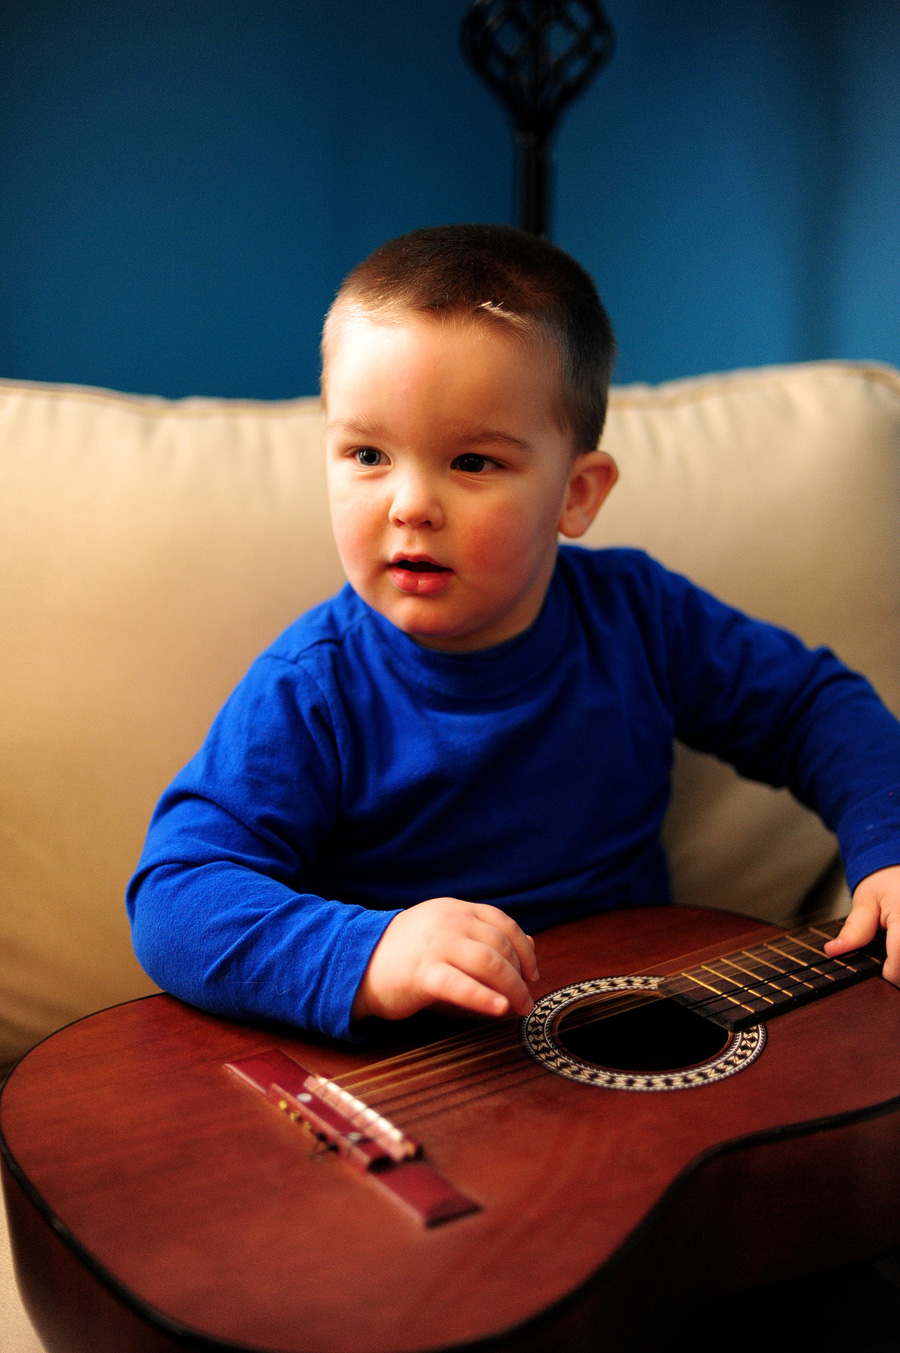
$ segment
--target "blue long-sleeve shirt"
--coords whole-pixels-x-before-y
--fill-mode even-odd
[[[494,903],[530,932],[588,912],[668,901],[667,873],[659,833],[668,798],[674,738],[728,760],[744,775],[789,788],[837,833],[851,889],[865,874],[900,861],[900,726],[865,681],[824,649],[811,651],[783,630],[749,619],[636,551],[563,548],[542,612],[527,633],[477,654],[450,654],[423,648],[366,605],[349,587],[299,619],[257,660],[216,719],[203,748],[165,791],[127,896],[137,956],[156,982],[191,1003],[224,1015],[269,1017],[346,1038],[352,1001],[375,945],[396,911],[437,895]]]

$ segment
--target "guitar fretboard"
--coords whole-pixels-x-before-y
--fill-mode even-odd
[[[739,1030],[879,973],[884,956],[883,940],[839,957],[828,957],[822,947],[840,931],[843,919],[808,925],[785,933],[776,938],[691,967],[663,981],[660,991],[729,1030]]]

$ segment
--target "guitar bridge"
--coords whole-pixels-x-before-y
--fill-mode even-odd
[[[361,1173],[368,1173],[383,1187],[413,1212],[427,1226],[481,1209],[475,1204],[422,1160],[422,1148],[389,1120],[335,1082],[309,1071],[280,1049],[272,1049],[224,1064],[229,1070],[289,1117],[309,1128],[318,1140],[336,1149],[347,1163]]]

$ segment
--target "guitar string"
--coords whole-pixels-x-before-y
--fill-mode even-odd
[[[463,1077],[445,1080],[417,1089],[402,1087],[392,1095],[382,1090],[373,1102],[381,1113],[396,1124],[417,1122],[461,1103],[470,1104],[473,1100],[495,1092],[497,1082],[502,1081],[504,1089],[549,1074],[548,1069],[524,1054],[520,1047],[521,1057],[515,1062],[500,1062],[475,1074],[470,1071]]]
[[[522,1047],[518,1020],[486,1041],[475,1035],[451,1050],[432,1055],[424,1050],[418,1060],[407,1064],[404,1068],[383,1070],[383,1064],[377,1063],[356,1073],[339,1078],[342,1086],[358,1096],[380,1105],[387,1099],[373,1099],[375,1095],[390,1096],[392,1100],[423,1091],[421,1084],[441,1074],[443,1086],[461,1085],[480,1063],[514,1053],[527,1055]],[[568,1030],[591,1025],[653,1003],[659,997],[655,994],[605,993],[593,998],[587,998],[565,1018]],[[456,1080],[447,1079],[456,1073]]]
[[[517,1061],[528,1056],[520,1041],[517,1020],[514,1030],[492,1040],[490,1048],[485,1050],[476,1035],[466,1045],[439,1056],[423,1055],[417,1064],[407,1067],[403,1073],[382,1072],[379,1064],[374,1064],[380,1074],[366,1077],[367,1068],[356,1074],[362,1079],[349,1076],[340,1078],[340,1084],[354,1094],[382,1108],[387,1103],[393,1104],[412,1095],[420,1095],[428,1091],[427,1083],[440,1074],[439,1093],[451,1093],[472,1077],[479,1064],[496,1058],[509,1057],[515,1052]],[[588,998],[566,1017],[567,1030],[593,1025],[652,1003],[659,998],[656,994],[625,995],[609,993],[605,1003],[603,997]],[[512,1063],[511,1059],[500,1066],[496,1074],[507,1074]],[[539,1065],[529,1057],[531,1065]]]
[[[749,997],[754,1001],[768,999],[758,994],[759,989],[767,987],[774,997],[770,1004],[783,1004],[779,997],[793,1000],[796,993],[780,984],[779,979],[790,979],[822,994],[826,989],[805,980],[805,975],[815,974],[832,984],[843,975],[856,973],[858,969],[851,963],[830,957],[819,950],[814,959],[797,962],[794,956],[783,954],[772,942],[765,946],[757,946],[756,950],[739,950],[721,956],[707,965],[700,965],[708,970],[711,976],[730,983],[722,992],[711,988],[709,996],[691,995],[690,1006],[702,1011],[725,998],[730,998],[743,1005],[742,997]],[[715,969],[713,962],[728,963],[752,979],[744,983]],[[591,1003],[585,1000],[586,1019],[578,1020],[576,1016],[566,1020],[570,1028],[608,1017],[604,1014],[596,1017],[590,1015]],[[759,953],[763,949],[772,950],[788,960],[788,967],[780,967]],[[698,981],[692,975],[698,970],[696,966],[675,974],[696,985]],[[765,1013],[765,1005],[755,1007],[747,1005],[748,1011],[759,1014]],[[752,964],[761,964],[770,970],[771,976],[761,969],[753,971]],[[746,967],[734,961],[738,958],[745,958],[751,966]],[[618,1014],[628,1007],[624,1006],[608,1014]],[[644,1004],[648,1002],[639,998],[633,1004]]]
[[[493,1023],[480,1026],[478,1030],[474,1031],[468,1028],[457,1034],[448,1036],[427,1046],[430,1050],[439,1048],[451,1051],[454,1046],[466,1046],[478,1039],[481,1030],[494,1030],[504,1025],[508,1025],[513,1022],[508,1017],[501,1019],[497,1024]],[[424,1048],[418,1047],[393,1056],[373,1065],[373,1067],[401,1067],[403,1063],[416,1060],[422,1055]]]
[[[492,1057],[500,1056],[514,1048],[520,1050],[519,1019],[503,1021],[503,1027],[487,1038],[480,1037],[477,1032],[468,1036],[464,1042],[454,1039],[455,1046],[430,1056],[432,1048],[419,1051],[418,1059],[411,1062],[412,1054],[407,1055],[405,1067],[384,1069],[385,1063],[378,1063],[338,1078],[341,1085],[355,1094],[381,1089],[405,1091],[407,1086],[453,1068],[473,1066]],[[574,1029],[648,1005],[658,998],[654,995],[611,992],[585,998],[566,1018],[566,1028]],[[406,1078],[392,1082],[396,1070]],[[593,1012],[603,1006],[608,1007],[599,1014]]]
[[[371,1106],[404,1132],[412,1125],[442,1115],[455,1108],[463,1106],[467,1109],[476,1101],[497,1094],[498,1082],[502,1082],[501,1088],[505,1092],[532,1081],[545,1078],[551,1074],[548,1068],[523,1055],[522,1059],[513,1066],[499,1067],[476,1078],[469,1077],[463,1082],[435,1086],[425,1093],[417,1092],[389,1099],[379,1099]]]
[[[452,1070],[468,1068],[491,1057],[521,1049],[517,1020],[513,1032],[508,1027],[485,1040],[483,1032],[457,1034],[426,1049],[413,1050],[339,1078],[339,1083],[354,1094],[377,1092],[379,1087],[389,1093],[412,1093],[411,1087],[416,1081]],[[652,1001],[655,996],[630,996],[616,1000],[617,993],[604,993],[578,1007],[585,1012],[571,1021],[569,1027],[576,1027],[608,1018]],[[754,947],[756,955],[745,949],[731,949],[729,953],[709,955],[713,960],[726,961],[740,955],[757,962],[761,953],[778,940],[790,939],[813,928],[810,922]],[[686,959],[696,958],[719,945],[655,965],[658,974],[663,967],[674,967],[677,975],[685,974],[685,969],[676,967]],[[825,955],[817,953],[816,961],[791,969],[793,975],[822,966],[823,962],[835,963]],[[699,1008],[721,999],[722,993],[713,993],[710,997],[692,1003]],[[728,994],[737,998],[737,993],[751,991],[751,984],[732,987]],[[786,975],[785,970],[769,964],[777,974]],[[403,1062],[412,1075],[404,1075]],[[752,984],[758,985],[768,979],[760,978]],[[598,1015],[596,1009],[606,1006]]]
[[[340,1079],[341,1084],[357,1093],[364,1087],[377,1080],[382,1081],[393,1074],[394,1070],[401,1071],[400,1062],[411,1063],[415,1070],[415,1078],[447,1068],[447,1062],[455,1061],[461,1066],[466,1064],[470,1057],[470,1048],[475,1058],[479,1057],[484,1044],[484,1035],[480,1030],[473,1035],[456,1035],[447,1040],[442,1040],[424,1049],[418,1049],[370,1066]],[[722,946],[717,945],[655,965],[656,974],[666,976],[664,968],[672,968],[677,975],[683,974],[685,959],[694,960],[690,967],[698,967],[696,960],[702,956],[720,960],[737,954],[746,953],[746,949],[731,949],[728,955],[710,951],[720,950]],[[808,922],[803,925],[774,938],[783,940],[810,929],[812,925]],[[654,997],[631,997],[632,1004],[643,1004]],[[615,1010],[607,1011],[610,1015],[620,1013],[623,1005],[621,1001]],[[516,1035],[510,1042],[510,1048],[520,1046]],[[757,949],[764,949],[769,941],[752,946]],[[365,1075],[377,1070],[378,1076]],[[709,1001],[720,998],[716,995],[709,998]],[[611,997],[615,1001],[615,993],[607,993]],[[447,1044],[455,1045],[455,1049],[449,1049]],[[460,1054],[454,1058],[453,1051]],[[514,1027],[518,1031],[518,1020]],[[365,1077],[361,1081],[356,1077]]]
[[[415,1089],[413,1083],[416,1079],[427,1079],[435,1074],[431,1069],[394,1086],[384,1087],[385,1098],[379,1101],[379,1108],[408,1127],[453,1107],[465,1092],[465,1105],[493,1093],[493,1083],[502,1076],[508,1086],[510,1074],[517,1075],[516,1083],[550,1074],[550,1070],[527,1056],[520,1042],[516,1039],[516,1050],[520,1055],[520,1064],[513,1072],[508,1064],[473,1079],[469,1070],[454,1080],[443,1080],[436,1086]],[[631,999],[615,999],[617,993],[604,993],[592,1000],[588,998],[577,1010],[587,1010],[586,1016],[571,1020],[570,1028],[596,1023],[642,1005],[649,1005],[657,998],[655,994],[637,996]],[[591,1012],[604,1004],[604,998],[608,998],[608,1005],[599,1015]],[[467,1062],[461,1057],[458,1062],[468,1068],[478,1058]],[[809,969],[815,969],[817,965],[810,962]],[[444,1101],[451,1100],[449,1107]]]
[[[457,1050],[466,1056],[469,1049],[478,1050],[483,1044],[485,1027],[493,1029],[498,1026],[492,1024],[471,1032],[467,1031],[435,1042],[424,1048],[413,1049],[335,1078],[343,1087],[356,1091],[362,1082],[356,1078],[365,1077],[365,1083],[374,1082],[392,1074],[395,1069],[402,1073],[404,1066],[412,1063],[417,1069],[428,1064],[438,1065]],[[696,959],[709,954],[711,949],[720,949],[722,945],[712,946],[654,965],[654,974],[668,975],[662,970],[670,966],[674,972],[680,971],[679,966],[687,959]],[[519,1022],[517,1018],[500,1020],[501,1029],[513,1031],[511,1043],[519,1047]],[[635,972],[627,976],[649,975],[647,969],[643,973]],[[613,999],[622,993],[605,993]]]
[[[514,1040],[518,1037],[519,1022],[517,1017],[507,1017],[498,1025],[484,1025],[481,1029],[468,1032],[464,1041],[453,1040],[454,1046],[448,1048],[441,1042],[431,1045],[426,1049],[418,1049],[419,1056],[405,1060],[407,1066],[412,1065],[417,1075],[421,1074],[423,1059],[436,1070],[460,1057],[467,1057],[470,1049],[477,1049],[479,1056],[492,1054],[493,1049],[507,1042],[511,1034]],[[397,1067],[395,1062],[401,1059],[390,1059],[387,1071],[384,1063],[376,1063],[341,1079],[344,1084],[355,1076],[375,1071],[376,1075],[368,1075],[368,1082],[372,1084],[393,1074],[396,1069],[402,1074],[404,1067]]]
[[[457,1087],[452,1095],[432,1095],[425,1101],[416,1097],[413,1101],[391,1111],[391,1119],[405,1130],[442,1115],[463,1103],[467,1110],[476,1102],[496,1094],[499,1089],[506,1093],[530,1082],[546,1078],[552,1074],[549,1069],[531,1059],[524,1059],[512,1069],[502,1073],[502,1087],[497,1084],[501,1077],[499,1072],[466,1085],[464,1091]]]
[[[484,1030],[446,1040],[452,1046],[448,1048],[444,1042],[366,1067],[337,1078],[342,1086],[355,1094],[378,1088],[380,1082],[389,1081],[397,1073],[406,1077],[383,1088],[405,1087],[413,1082],[441,1073],[454,1066],[471,1066],[514,1048],[521,1048],[518,1018],[504,1020],[501,1027],[485,1026]],[[586,998],[576,1009],[567,1021],[568,1027],[573,1028],[626,1012],[633,1008],[650,1003],[656,997],[640,994],[609,992]],[[598,1017],[590,1012],[603,1005],[613,1007]],[[398,1067],[397,1062],[406,1064]]]
[[[376,1063],[355,1073],[337,1078],[340,1085],[359,1097],[366,1097],[383,1092],[389,1094],[405,1092],[417,1082],[439,1075],[446,1077],[450,1074],[473,1067],[493,1057],[504,1057],[521,1046],[517,1019],[512,1027],[505,1021],[506,1028],[492,1035],[487,1051],[478,1035],[471,1035],[466,1043],[454,1051],[432,1056],[424,1051],[418,1061],[398,1071],[382,1071],[382,1064]]]
[[[360,1080],[346,1086],[352,1092],[381,1108],[387,1103],[397,1103],[414,1095],[423,1095],[433,1088],[434,1077],[442,1075],[437,1093],[453,1092],[472,1079],[481,1064],[501,1059],[495,1074],[507,1075],[514,1055],[517,1061],[527,1056],[517,1037],[511,1037],[501,1041],[496,1039],[487,1052],[475,1043],[471,1052],[461,1048],[455,1057],[423,1058],[418,1067],[409,1068],[403,1076],[383,1075]],[[602,1021],[643,1005],[649,1005],[656,997],[642,997],[620,1002],[601,1010],[596,1004],[568,1024],[569,1030]],[[705,1001],[694,1001],[694,1007],[703,1007]]]
[[[742,983],[725,974],[712,970],[713,975],[732,984],[725,992],[712,990],[708,997],[692,998],[691,1005],[701,1011],[728,997],[740,1004],[745,1004],[740,997],[748,997],[755,1002],[769,998],[757,994],[758,988],[767,987],[777,995],[768,1004],[781,1006],[785,1002],[778,997],[785,997],[790,1001],[795,1000],[796,992],[779,984],[778,978],[795,980],[819,995],[824,995],[827,988],[805,980],[804,974],[815,974],[834,985],[842,976],[855,974],[860,970],[851,962],[845,962],[840,957],[832,958],[819,950],[815,959],[799,963],[789,957],[790,967],[782,968],[752,952],[739,951],[721,957],[718,961],[731,963],[752,978],[750,982]],[[763,971],[757,974],[733,962],[737,957],[745,957],[752,962],[761,962],[776,975],[768,977]],[[763,1014],[767,1007],[763,1005],[745,1005],[750,1013]],[[678,975],[695,982],[692,973],[697,970],[693,968]]]

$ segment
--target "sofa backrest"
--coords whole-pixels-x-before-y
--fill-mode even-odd
[[[337,589],[344,579],[329,532],[322,460],[322,414],[314,399],[268,404],[206,400],[166,401],[85,389],[0,383],[0,1064],[70,1018],[152,989],[132,957],[122,897],[158,794],[201,741],[218,707],[254,657],[295,615]],[[796,629],[810,642],[830,642],[847,660],[871,674],[895,708],[900,708],[900,625],[900,375],[886,368],[824,363],[615,391],[604,443],[620,462],[621,480],[585,542],[638,544],[738,605]],[[677,899],[772,915],[786,913],[835,856],[833,838],[783,794],[742,783],[715,762],[681,757],[667,832]]]
[[[737,372],[647,387],[631,386],[615,392],[604,444],[620,463],[621,479],[586,539],[586,544],[637,544],[734,605],[797,632],[810,645],[828,644],[849,664],[869,675],[893,710],[900,715],[900,373],[884,366],[826,362]],[[678,747],[673,796],[665,831],[676,900],[784,920],[819,879],[833,880],[837,844],[816,817],[783,792],[741,780],[723,764]],[[838,915],[850,904],[828,889]]]

